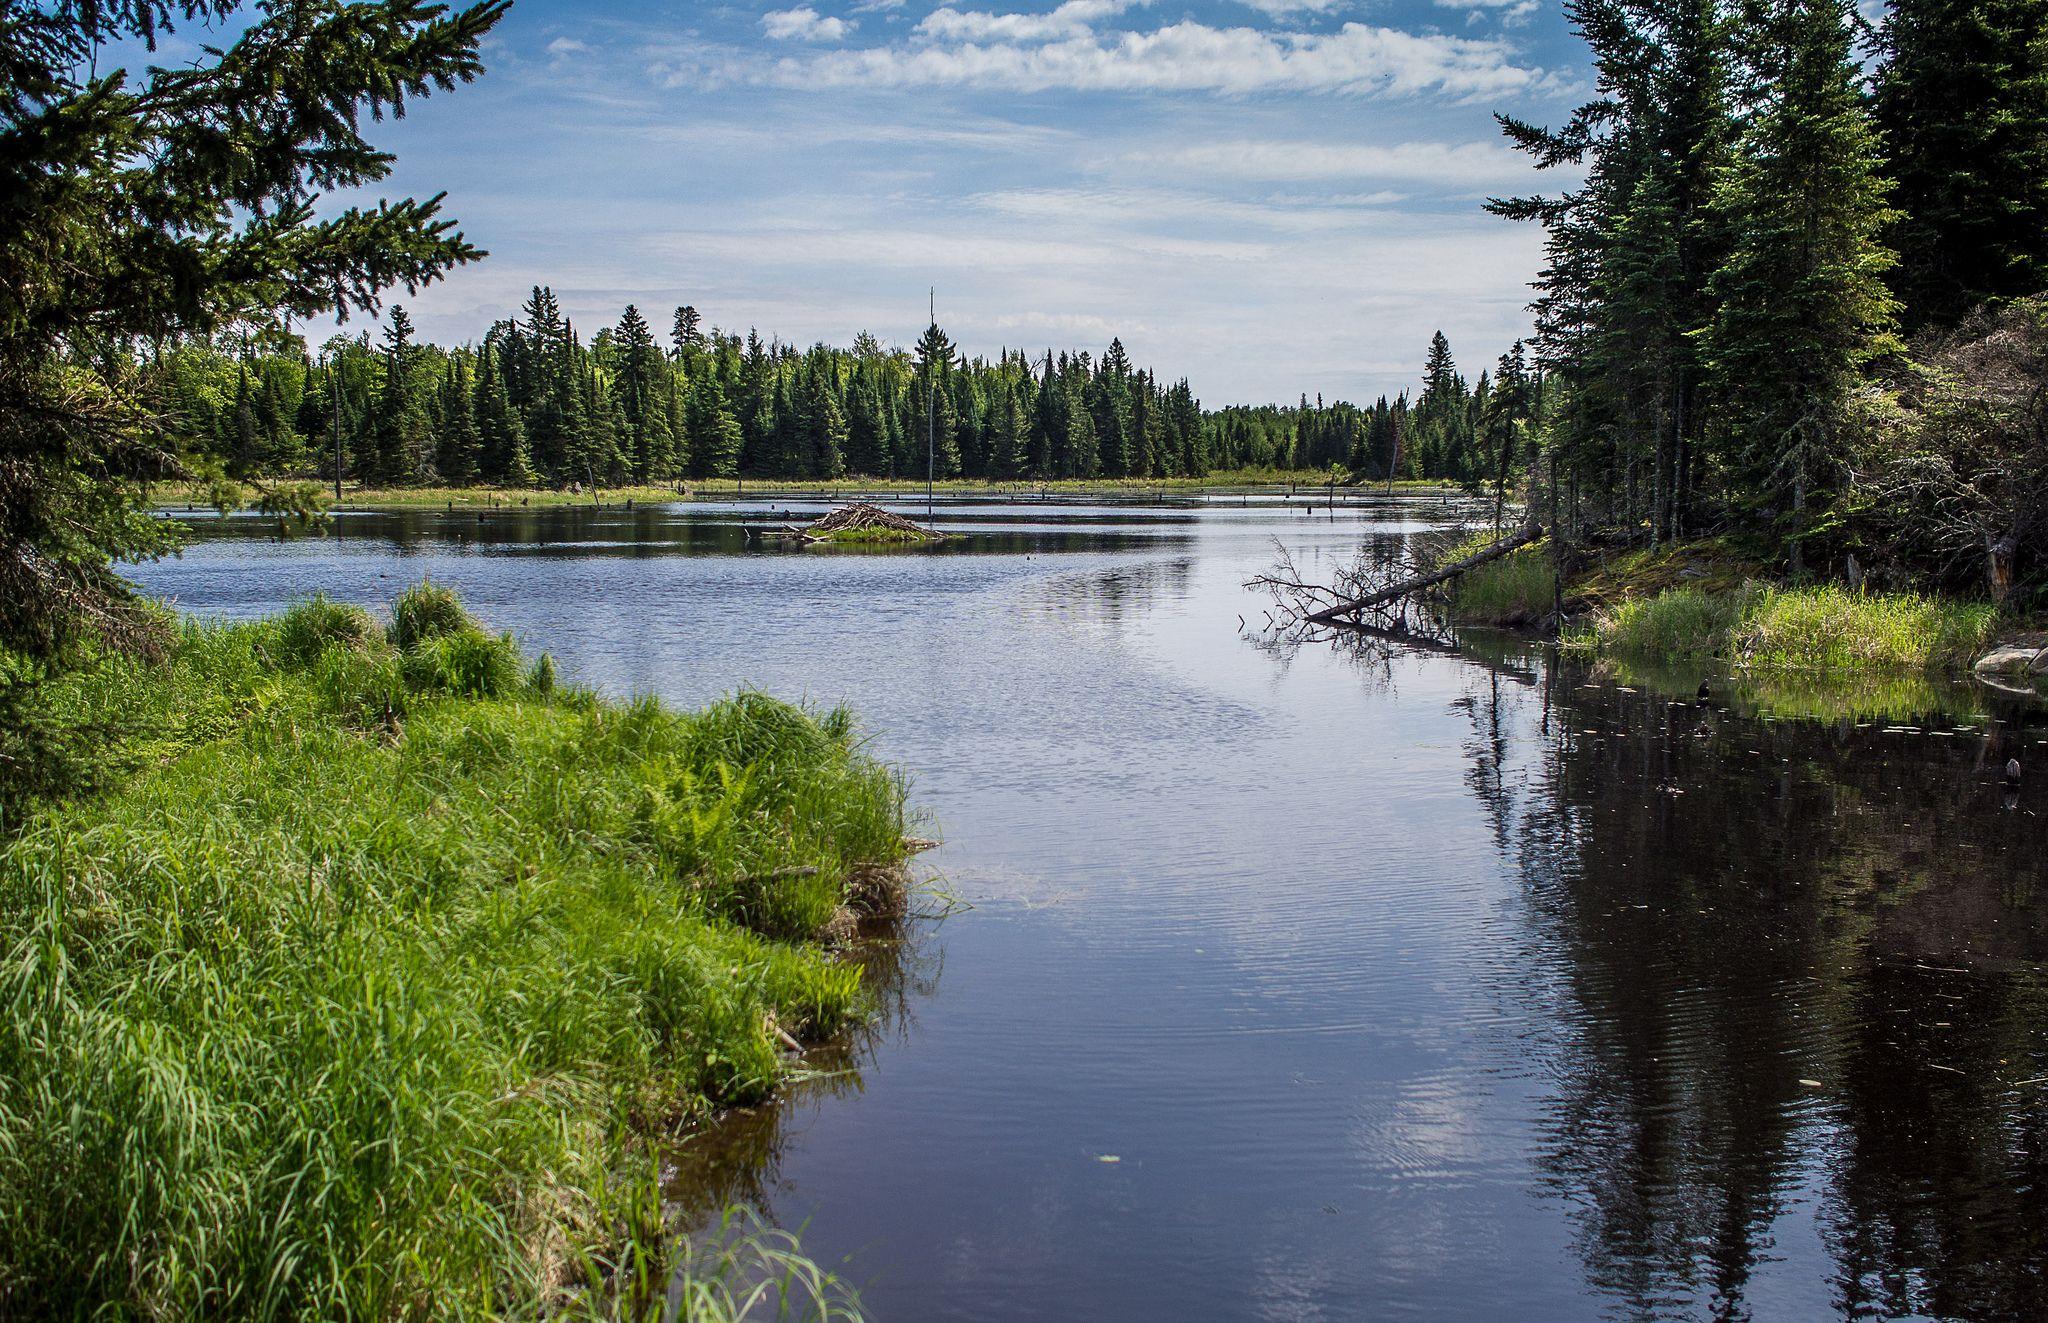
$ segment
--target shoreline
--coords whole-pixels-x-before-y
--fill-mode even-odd
[[[1656,665],[1719,665],[1738,672],[1858,679],[1911,677],[1988,683],[2017,696],[2030,683],[2048,697],[2048,636],[2039,620],[2010,616],[1986,601],[1936,592],[1856,588],[1834,583],[1785,583],[1719,541],[1680,543],[1653,552],[1633,549],[1589,559],[1564,576],[1560,594],[1547,538],[1470,572],[1445,595],[1452,622],[1551,637],[1566,651]]]
[[[489,486],[364,488],[345,483],[340,500],[335,500],[331,484],[300,478],[261,480],[315,485],[326,509],[344,511],[426,508],[486,509],[601,508],[774,497],[848,501],[869,495],[900,502],[924,495],[927,486],[922,480],[850,478],[833,480],[705,479],[678,484],[638,485],[587,491]],[[932,485],[935,495],[1083,500],[1094,498],[1123,501],[1219,494],[1355,499],[1360,496],[1420,494],[1457,495],[1463,490],[1454,484],[1422,480],[1330,484],[1328,473],[1255,470],[1214,473],[1200,478],[1062,479],[1037,482],[946,479]],[[207,506],[209,489],[193,484],[165,483],[155,492],[155,506]]]

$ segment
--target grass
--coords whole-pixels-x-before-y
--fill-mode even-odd
[[[942,540],[942,534],[883,527],[838,529],[822,534],[814,534],[809,537],[810,544],[867,545],[900,545],[919,544]]]
[[[1551,614],[1556,593],[1548,540],[1540,540],[1458,577],[1448,588],[1453,616],[1461,622],[1497,626],[1519,626],[1533,623]],[[1497,541],[1489,529],[1447,549],[1439,560],[1441,564],[1472,554]]]
[[[1665,663],[1710,659],[1776,671],[1883,673],[1965,672],[1994,639],[2000,619],[1990,604],[1910,593],[1862,592],[1839,585],[1779,586],[1761,580],[1755,563],[1723,541],[1702,541],[1609,555],[1575,572],[1564,586],[1567,608],[1583,613],[1581,623],[1564,637],[1569,647]],[[1527,625],[1550,614],[1554,591],[1548,542],[1543,540],[1463,575],[1449,589],[1452,615],[1463,624]],[[1494,540],[1483,531],[1441,552],[1445,562],[1470,554]]]
[[[818,938],[894,897],[906,821],[902,780],[861,753],[851,720],[744,693],[689,715],[646,701],[616,706],[569,687],[470,620],[442,589],[409,591],[387,633],[354,608],[314,599],[258,625],[179,624],[167,663],[110,658],[52,687],[51,704],[128,732],[108,758],[128,768],[112,791],[36,811],[0,856],[0,1315],[389,1317],[631,1312],[635,1280],[707,1282],[691,1317],[735,1316],[835,1285],[773,1236],[719,1259],[669,1240],[646,1159],[649,1139],[769,1093],[785,1069],[780,1036],[821,1036],[865,1012],[859,968],[834,959]]]
[[[1782,670],[1927,672],[1964,671],[1992,641],[1999,617],[1990,604],[1905,593],[1864,593],[1836,585],[1782,587],[1752,582],[1732,591],[1690,587],[1672,588],[1651,596],[1627,598],[1595,612],[1576,640],[1580,645],[1665,660],[1715,655],[1743,666]]]
[[[653,484],[608,488],[598,492],[480,486],[464,487],[367,488],[347,483],[334,508],[473,508],[542,507],[665,503],[693,499],[728,499],[742,495],[890,493],[922,493],[926,485],[921,478],[848,478],[824,480],[693,479],[679,485]],[[1256,487],[1322,488],[1330,479],[1327,471],[1261,468],[1218,471],[1199,477],[1065,479],[1040,482],[949,479],[937,481],[935,490],[954,495],[1053,494],[1079,498],[1095,494],[1126,497]],[[160,500],[168,506],[208,505],[207,490],[169,483],[158,491]],[[1393,485],[1398,491],[1446,491],[1446,483],[1402,480]],[[1381,489],[1385,484],[1366,483],[1367,489]]]

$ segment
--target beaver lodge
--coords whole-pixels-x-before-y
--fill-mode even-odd
[[[837,508],[805,526],[788,526],[771,536],[813,544],[909,544],[941,540],[946,536],[909,519],[871,504],[858,502]]]

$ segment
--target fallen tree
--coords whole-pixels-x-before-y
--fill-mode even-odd
[[[1263,587],[1275,596],[1286,622],[1310,628],[1333,626],[1359,627],[1366,612],[1382,612],[1405,604],[1417,594],[1505,556],[1541,538],[1543,527],[1533,520],[1516,533],[1451,562],[1426,568],[1389,580],[1360,567],[1341,573],[1335,586],[1305,581],[1283,548],[1276,570],[1252,580],[1247,586]]]
[[[1307,622],[1319,624],[1336,622],[1340,617],[1355,617],[1368,609],[1382,605],[1459,576],[1479,566],[1500,558],[1540,538],[1544,532],[1541,525],[1532,521],[1516,534],[1433,571],[1407,577],[1364,595],[1310,613],[1306,616]]]

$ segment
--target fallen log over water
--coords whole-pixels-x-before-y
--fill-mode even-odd
[[[1327,624],[1348,616],[1353,616],[1466,573],[1473,569],[1509,554],[1541,537],[1544,532],[1540,524],[1532,521],[1516,534],[1430,572],[1413,575],[1382,587],[1370,593],[1307,614],[1302,618],[1310,624]]]

